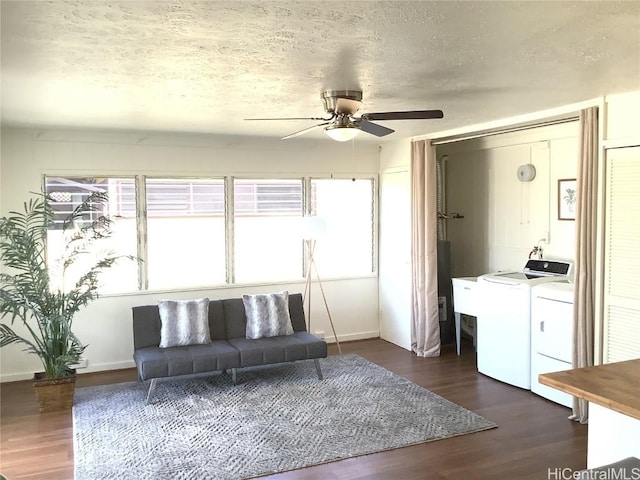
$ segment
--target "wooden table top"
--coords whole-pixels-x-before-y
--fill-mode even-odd
[[[635,418],[640,420],[640,359],[632,360],[564,371],[543,374],[539,374],[539,381],[543,384]]]

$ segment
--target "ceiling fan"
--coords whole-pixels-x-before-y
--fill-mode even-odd
[[[306,128],[283,137],[282,139],[290,139],[307,133],[322,127],[326,134],[336,141],[347,141],[353,139],[361,131],[380,137],[393,133],[394,130],[372,122],[374,120],[382,121],[393,120],[424,119],[438,119],[443,118],[443,112],[439,110],[429,110],[394,112],[364,113],[358,117],[354,117],[362,102],[362,91],[352,90],[327,90],[322,93],[321,97],[323,101],[325,110],[331,116],[327,118],[319,117],[293,118],[253,118],[244,120],[314,120],[323,122],[310,127]]]

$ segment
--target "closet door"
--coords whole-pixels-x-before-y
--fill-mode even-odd
[[[638,247],[640,238],[640,146],[611,149],[606,151],[606,171],[604,263],[603,334],[603,362],[608,363],[640,358],[640,251]]]
[[[411,351],[411,268],[410,264],[411,248],[411,230],[410,175],[408,170],[393,171],[380,174],[380,192],[379,229],[380,248],[379,253],[379,282],[380,338]]]

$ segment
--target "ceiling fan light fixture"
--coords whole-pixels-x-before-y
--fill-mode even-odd
[[[357,127],[348,125],[331,125],[325,128],[325,132],[328,136],[334,140],[342,142],[348,141],[353,139],[357,136],[360,131]]]

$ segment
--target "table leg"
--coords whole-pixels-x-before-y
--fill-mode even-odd
[[[460,322],[460,315],[462,315],[458,312],[454,312],[455,322],[456,343],[457,355],[460,355],[460,351],[461,349],[460,345],[461,341]]]

